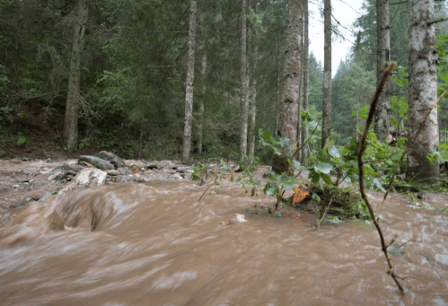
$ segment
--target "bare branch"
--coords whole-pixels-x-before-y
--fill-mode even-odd
[[[361,140],[359,145],[358,152],[359,181],[361,195],[368,209],[379,235],[383,252],[385,256],[389,266],[389,271],[387,272],[393,279],[402,294],[405,293],[405,290],[398,280],[398,278],[393,269],[393,266],[387,251],[388,246],[386,246],[385,239],[381,228],[378,221],[375,217],[375,214],[371,205],[366,195],[364,188],[364,170],[363,165],[362,156],[364,152],[367,148],[365,144],[366,142],[368,131],[372,123],[378,101],[381,92],[387,80],[390,76],[392,72],[395,67],[395,63],[392,63],[386,70],[383,75],[382,79],[378,85],[371,103],[371,105],[369,113]]]

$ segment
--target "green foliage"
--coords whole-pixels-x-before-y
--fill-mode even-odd
[[[27,142],[28,140],[26,136],[19,136],[19,137],[16,144],[18,146],[24,146]]]
[[[270,148],[274,153],[274,154],[281,155],[284,149],[288,147],[289,145],[290,139],[285,137],[273,137],[273,136],[270,130],[265,130],[259,129],[258,133],[259,135],[259,142],[262,146]]]

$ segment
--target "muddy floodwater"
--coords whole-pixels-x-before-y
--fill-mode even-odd
[[[264,196],[250,197],[238,184],[226,183],[218,195],[212,189],[198,202],[206,188],[188,180],[153,180],[146,183],[112,183],[91,188],[68,191],[17,210],[15,218],[3,222],[0,228],[0,305],[234,305],[448,305],[448,219],[438,209],[448,207],[448,196],[442,193],[430,195],[428,199],[413,203],[402,195],[392,194],[381,214],[384,219],[382,225],[388,242],[397,234],[398,244],[390,248],[397,275],[408,277],[403,283],[412,289],[401,298],[393,281],[387,274],[387,264],[381,251],[378,235],[373,226],[361,221],[348,221],[338,224],[323,224],[317,232],[309,222],[305,212],[296,212],[282,218],[248,214],[246,209],[255,205],[273,207],[272,199]],[[51,183],[39,185],[38,178],[33,188],[11,186],[0,191],[0,216],[15,213],[9,206],[27,197],[38,197],[55,188]],[[0,181],[5,187],[18,170],[41,171],[42,167],[55,167],[60,164],[18,163],[3,162],[0,166]],[[380,204],[381,194],[371,192],[370,196],[375,208]],[[221,221],[231,221],[228,226]]]

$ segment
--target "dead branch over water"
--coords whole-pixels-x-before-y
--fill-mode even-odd
[[[385,239],[381,228],[379,224],[379,221],[375,218],[375,214],[371,205],[366,195],[364,188],[364,172],[362,156],[367,147],[366,146],[366,141],[369,128],[372,123],[378,101],[379,97],[384,86],[387,80],[395,67],[395,63],[392,63],[386,70],[383,75],[382,79],[378,85],[371,103],[370,109],[358,150],[359,181],[361,195],[368,208],[369,212],[377,230],[380,237],[383,252],[389,265],[389,269],[387,273],[392,277],[399,289],[402,294],[406,291],[400,283],[398,279],[403,279],[395,274],[393,266],[387,251],[388,247],[393,243],[386,245]]]

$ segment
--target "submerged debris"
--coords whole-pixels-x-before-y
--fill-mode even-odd
[[[357,218],[362,219],[370,219],[368,211],[358,191],[356,191],[349,187],[339,187],[334,190],[330,190],[327,186],[316,185],[312,185],[306,193],[303,187],[294,189],[294,193],[289,200],[291,205],[301,210],[315,212],[321,209],[329,197],[331,192],[335,192],[334,193],[331,205],[328,210],[327,214],[329,215],[328,219],[335,221],[332,217],[336,217],[340,220]]]

